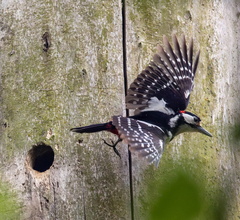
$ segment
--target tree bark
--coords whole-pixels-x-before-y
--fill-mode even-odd
[[[194,172],[199,171],[205,181],[205,195],[209,200],[211,205],[215,203],[216,195],[223,192],[227,206],[226,215],[228,219],[235,219],[240,215],[239,184],[240,155],[237,141],[232,138],[233,128],[239,121],[239,105],[240,84],[239,71],[240,63],[239,59],[240,25],[239,19],[240,5],[239,1],[202,1],[198,0],[180,1],[138,1],[134,0],[118,1],[91,1],[11,0],[3,0],[0,4],[0,72],[1,76],[0,91],[0,118],[1,124],[0,131],[0,173],[1,181],[7,183],[9,190],[15,191],[22,210],[19,219],[141,219],[148,218],[151,196],[159,193],[152,187],[152,183],[160,183],[168,179],[168,173],[174,172],[176,167],[189,168]],[[156,51],[156,45],[162,42],[162,36],[166,35],[170,39],[172,34],[185,35],[187,39],[194,38],[195,51],[201,50],[200,62],[195,81],[195,86],[188,109],[201,117],[203,126],[213,134],[213,138],[204,137],[199,134],[187,134],[179,136],[166,148],[158,169],[148,165],[134,155],[129,167],[129,156],[127,146],[121,143],[118,147],[121,155],[121,160],[114,153],[112,149],[104,145],[102,139],[110,140],[115,138],[105,132],[93,134],[71,134],[69,128],[98,123],[107,122],[114,115],[126,114],[124,98],[125,94],[125,80],[129,84],[149,62]],[[124,72],[128,76],[124,80]],[[121,4],[125,6],[124,12]]]

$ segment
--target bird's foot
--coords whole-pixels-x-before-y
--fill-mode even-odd
[[[105,142],[103,143],[112,148],[113,148],[114,152],[120,157],[121,160],[121,155],[120,154],[116,148],[116,146],[121,140],[122,139],[118,139],[115,143],[113,142],[115,141],[111,140],[112,143],[110,144],[105,141],[107,140],[101,139]]]

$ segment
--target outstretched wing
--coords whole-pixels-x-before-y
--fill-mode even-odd
[[[165,36],[163,40],[166,49],[158,45],[158,53],[154,55],[153,60],[146,69],[142,71],[130,86],[127,92],[126,101],[126,105],[128,109],[135,109],[138,111],[147,111],[151,110],[163,112],[167,114],[173,114],[177,111],[181,110],[185,110],[188,104],[191,91],[192,91],[194,83],[194,78],[198,63],[199,57],[199,51],[193,63],[193,40],[190,41],[189,47],[187,47],[184,35],[180,45],[175,35],[173,38],[174,50]]]
[[[120,137],[125,143],[130,145],[130,152],[137,152],[140,157],[146,158],[149,163],[153,163],[156,166],[158,166],[161,157],[164,149],[165,142],[167,137],[161,128],[155,125],[150,124],[143,121],[133,119],[121,116],[113,116],[112,124],[116,127],[119,133]]]

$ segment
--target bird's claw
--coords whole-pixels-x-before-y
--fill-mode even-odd
[[[116,146],[119,142],[119,140],[116,142],[115,142],[112,140],[111,139],[112,144],[107,143],[106,140],[102,139],[104,143],[105,144],[110,147],[113,148],[114,152],[120,157],[121,160],[121,155],[120,154],[116,148]]]
[[[105,139],[102,139],[104,143],[105,144],[110,147],[113,147],[114,143],[115,144],[113,140],[109,140],[113,143],[111,144],[107,143]]]

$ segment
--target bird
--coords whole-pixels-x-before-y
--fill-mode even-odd
[[[154,164],[157,168],[161,158],[165,147],[174,137],[183,132],[199,132],[212,138],[212,135],[200,125],[201,119],[196,115],[186,110],[194,84],[195,75],[199,61],[200,49],[194,56],[192,37],[188,46],[184,34],[180,40],[174,35],[172,35],[172,46],[167,37],[163,35],[163,46],[157,44],[157,51],[148,65],[137,77],[130,85],[127,91],[125,100],[126,104],[126,109],[131,109],[135,111],[132,116],[125,117],[121,115],[113,116],[111,120],[105,123],[96,124],[69,129],[73,132],[82,133],[91,133],[103,131],[108,131],[118,136],[118,140],[110,144],[103,140],[105,144],[113,148],[116,154],[120,156],[116,147],[118,143],[122,141],[128,145],[131,153],[136,153],[140,158],[144,158],[150,164]]]

